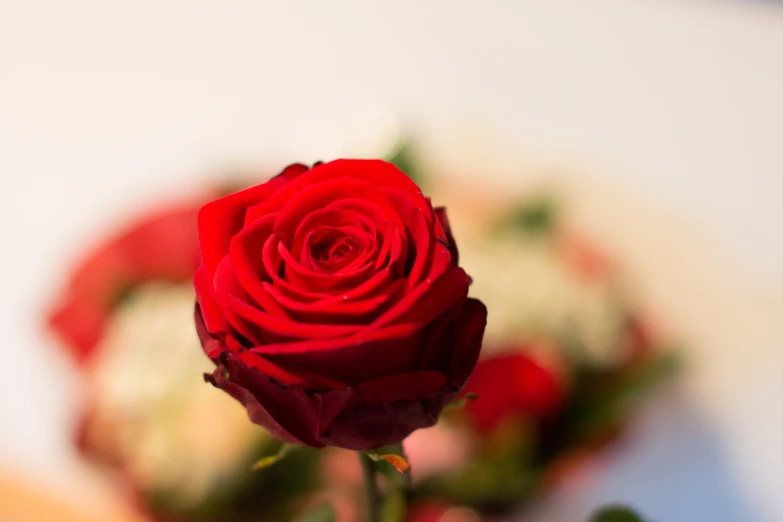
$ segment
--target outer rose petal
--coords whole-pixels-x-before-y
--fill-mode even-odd
[[[283,427],[268,410],[256,397],[259,391],[258,389],[252,391],[227,379],[223,374],[225,367],[219,366],[213,374],[205,374],[204,379],[214,386],[223,390],[245,406],[251,421],[266,428],[271,434],[282,441],[316,447],[323,447],[309,432],[308,424],[316,425],[312,419],[304,416],[313,414],[315,410],[307,404],[306,397],[301,389],[293,394],[285,394],[282,388],[274,389],[276,385],[269,382],[263,395],[270,401],[284,404],[294,407],[298,414],[303,415],[302,424],[295,426]],[[275,396],[281,395],[289,400],[275,401]],[[273,408],[274,412],[280,413],[280,408]]]
[[[438,207],[434,209],[434,211],[444,231],[446,238],[445,238],[448,243],[448,247],[451,253],[452,259],[456,266],[459,262],[459,254],[456,242],[453,235],[446,211],[445,207]]]
[[[419,371],[394,375],[375,380],[362,383],[357,386],[358,392],[370,403],[378,404],[402,399],[415,400],[419,397],[426,397],[434,394],[447,383],[447,377],[438,371]]]
[[[260,201],[267,199],[290,181],[308,170],[304,165],[294,164],[285,169],[282,173],[263,184],[257,185],[212,202],[204,206],[198,214],[198,228],[202,249],[202,261],[208,275],[213,276],[218,264],[227,253],[231,239],[244,226],[245,214],[249,206]]]
[[[203,317],[203,322],[208,330],[214,332],[228,331],[229,326],[224,313],[215,301],[213,296],[214,292],[211,280],[204,267],[202,267],[196,273],[194,277],[194,287]]]
[[[448,373],[450,378],[457,386],[462,387],[476,365],[480,351],[487,320],[487,310],[482,302],[472,298],[467,300],[465,305],[454,323],[455,327],[454,335],[455,341],[455,347],[453,351]]]
[[[484,306],[471,299],[460,317],[464,325],[457,328],[464,337],[457,344],[455,353],[461,360],[451,365],[456,373],[447,375],[436,371],[402,372],[360,383],[356,387],[323,389],[323,384],[302,384],[309,379],[291,380],[286,384],[280,382],[282,374],[293,375],[285,366],[275,366],[274,372],[255,364],[241,361],[252,352],[238,352],[235,356],[224,342],[207,331],[197,311],[196,321],[205,350],[221,365],[207,380],[230,394],[247,408],[251,420],[265,427],[282,440],[317,447],[328,445],[364,450],[398,442],[415,430],[434,425],[441,411],[459,392],[478,354],[485,316]]]

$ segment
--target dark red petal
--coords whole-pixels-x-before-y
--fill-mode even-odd
[[[362,329],[353,335],[339,338],[306,340],[297,342],[270,344],[251,349],[292,372],[302,372],[314,373],[352,385],[357,383],[416,370],[422,339],[421,329],[415,325],[396,325],[378,329]]]
[[[277,176],[278,177],[284,178],[289,181],[293,180],[310,170],[310,168],[303,164],[295,163],[284,168]]]
[[[447,382],[447,377],[437,371],[418,371],[393,375],[370,381],[363,382],[356,387],[359,394],[370,404],[378,404],[384,402],[390,402],[398,400],[405,400],[416,401],[434,394]]]
[[[452,399],[456,391],[446,386],[427,397],[419,397],[414,400],[400,400],[371,404],[357,395],[353,388],[341,392],[333,391],[322,395],[321,418],[321,443],[356,450],[368,450],[402,441],[414,430],[434,425],[442,408]]]
[[[225,346],[215,337],[209,332],[205,323],[201,308],[197,305],[196,305],[194,314],[196,329],[199,338],[202,345],[202,349],[209,358],[216,362],[223,351],[225,351]]]
[[[343,389],[347,387],[344,383],[324,378],[310,374],[306,374],[306,377],[301,374],[293,374],[278,366],[257,354],[249,351],[243,351],[232,356],[240,361],[248,368],[261,373],[273,379],[279,383],[289,386],[296,386],[311,390],[316,389],[328,390],[333,389]]]
[[[455,339],[455,322],[462,312],[467,297],[458,300],[430,324],[427,329],[427,337],[421,355],[418,367],[419,370],[436,370],[444,372],[448,370],[455,344],[460,341]]]
[[[251,421],[266,428],[275,437],[286,442],[317,447],[323,446],[315,436],[318,420],[318,412],[302,389],[283,387],[260,374],[248,369],[239,361],[229,357],[227,364],[230,378],[223,377],[223,367],[219,366],[214,373],[205,375],[205,379],[216,387],[225,391],[245,406]]]
[[[481,349],[487,318],[487,309],[481,302],[475,299],[469,298],[466,302],[459,316],[455,321],[455,345],[448,373],[449,381],[457,386],[462,387],[475,366]]]

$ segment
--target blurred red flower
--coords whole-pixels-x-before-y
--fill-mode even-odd
[[[469,419],[479,432],[489,432],[509,418],[525,417],[534,420],[540,420],[556,413],[563,403],[565,396],[564,383],[552,371],[535,361],[528,353],[514,351],[480,360],[464,389],[466,393],[476,393],[479,398],[467,402],[465,409]]]
[[[431,503],[413,507],[406,517],[405,522],[481,522],[481,518],[474,510],[463,507],[458,507],[445,503],[433,502]]]
[[[198,210],[208,198],[204,197],[153,212],[103,243],[86,255],[73,271],[57,304],[48,316],[48,324],[63,340],[65,346],[79,363],[87,361],[103,335],[106,323],[123,296],[134,287],[142,283],[158,280],[172,282],[184,282],[191,278],[199,265],[199,251],[196,219]]]

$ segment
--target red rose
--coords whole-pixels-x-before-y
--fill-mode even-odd
[[[173,282],[186,281],[192,277],[199,265],[199,257],[196,218],[199,207],[208,199],[204,198],[152,213],[103,244],[86,256],[73,272],[57,305],[48,315],[48,324],[63,340],[65,345],[80,364],[88,359],[103,336],[105,325],[123,295],[132,288],[142,283],[157,280]]]
[[[285,441],[317,447],[329,445],[362,450],[399,442],[414,430],[433,425],[443,407],[459,392],[473,369],[481,347],[487,311],[479,301],[466,298],[470,279],[459,266],[444,209],[434,209],[417,186],[395,166],[379,160],[339,160],[310,168],[294,164],[269,181],[208,204],[198,214],[202,264],[194,279],[197,296],[196,323],[205,352],[219,367],[206,379],[244,404],[251,419]]]
[[[490,431],[507,419],[524,417],[533,420],[542,419],[556,412],[563,403],[565,393],[562,382],[556,378],[552,372],[540,365],[525,353],[511,353],[480,360],[464,391],[478,394],[478,399],[467,403],[465,409],[472,423],[480,433]]]

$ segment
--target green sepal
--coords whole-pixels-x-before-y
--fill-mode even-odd
[[[252,469],[255,471],[264,469],[269,467],[284,459],[289,453],[299,446],[288,443],[283,443],[275,454],[263,457],[253,464]]]

